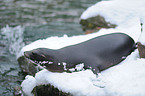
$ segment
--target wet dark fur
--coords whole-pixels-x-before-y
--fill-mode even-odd
[[[97,72],[104,70],[112,66],[117,64],[123,60],[123,57],[125,57],[129,55],[135,48],[135,44],[133,39],[127,35],[122,33],[112,33],[114,34],[110,34],[101,36],[94,38],[82,43],[70,46],[65,47],[61,49],[55,50],[44,48],[40,48],[29,51],[26,51],[25,54],[26,57],[32,60],[41,61],[51,61],[54,63],[50,65],[48,64],[46,64],[46,68],[51,71],[56,72],[64,72],[62,62],[66,62],[67,64],[66,68],[74,68],[75,66],[76,65],[80,63],[84,63],[85,70],[86,69],[92,67],[92,71],[96,74],[97,74]],[[58,65],[58,63],[61,63],[61,65]]]

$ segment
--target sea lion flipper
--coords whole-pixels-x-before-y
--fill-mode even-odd
[[[93,73],[97,75],[99,72],[100,74],[100,71],[98,67],[93,68],[91,69]]]
[[[84,64],[89,66],[86,66],[86,69],[91,69],[94,74],[96,74],[100,73],[100,70],[98,65],[97,64],[97,63],[92,62],[93,60],[90,62],[89,62],[86,64]]]

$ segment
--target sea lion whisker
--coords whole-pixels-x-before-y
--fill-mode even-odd
[[[27,58],[29,62],[33,63],[35,65],[33,66],[37,66],[38,62],[32,60]]]
[[[42,54],[41,56],[45,58],[46,58],[46,56]]]

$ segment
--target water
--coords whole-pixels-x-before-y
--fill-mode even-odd
[[[21,82],[24,77],[23,76],[19,67],[18,63],[16,59],[16,56],[22,47],[34,41],[39,39],[43,39],[52,36],[64,36],[62,35],[66,34],[69,36],[84,34],[79,23],[79,17],[84,10],[90,6],[101,0],[0,0],[0,96],[12,96],[13,94],[13,87],[20,85]]]

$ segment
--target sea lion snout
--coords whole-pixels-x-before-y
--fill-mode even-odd
[[[30,51],[25,51],[24,54],[25,57],[32,60],[41,61],[47,61],[46,58],[45,54],[44,54],[40,52],[38,51],[40,50],[35,49]]]
[[[38,58],[39,57],[41,56],[37,56],[39,55],[35,52],[31,51],[25,51],[24,54],[25,57],[29,59],[34,60]]]
[[[31,52],[27,51],[25,53],[24,51],[24,56],[28,58],[30,58],[30,53]]]

